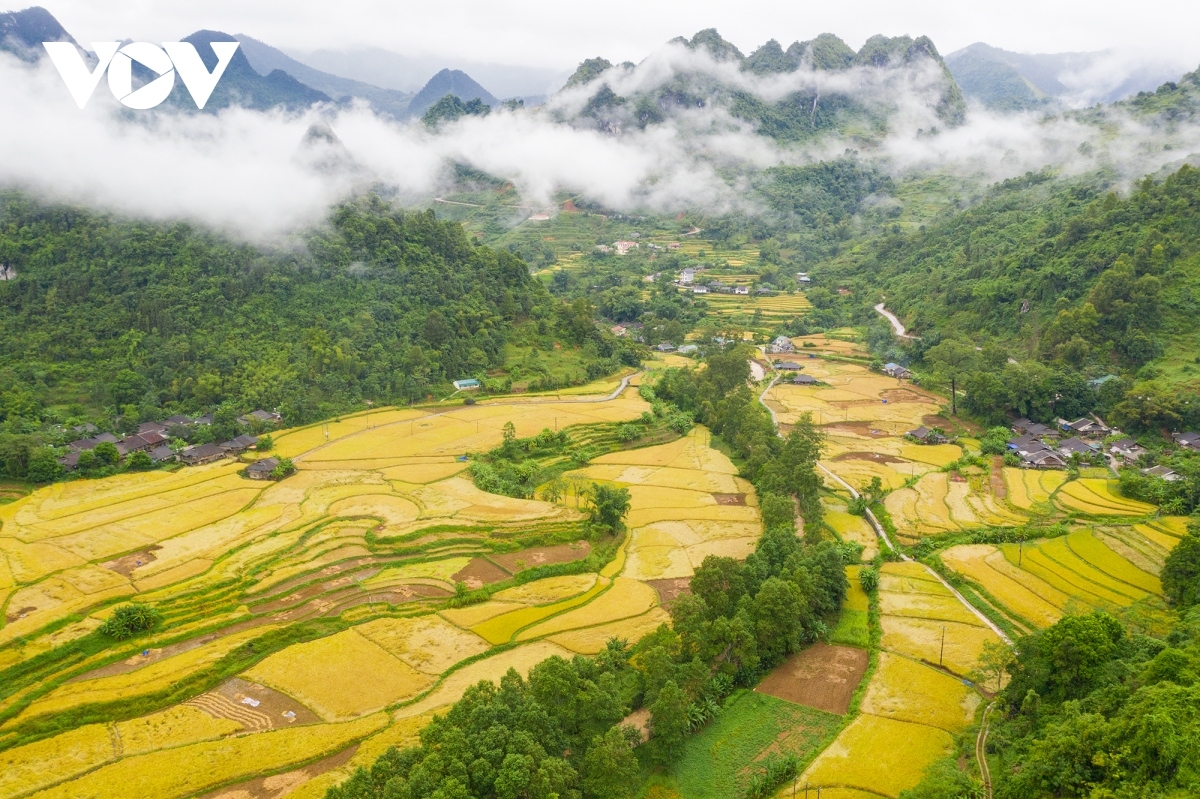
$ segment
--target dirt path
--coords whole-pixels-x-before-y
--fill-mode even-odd
[[[986,745],[989,728],[989,716],[994,707],[994,703],[988,705],[984,712],[980,731],[977,737],[975,752],[981,775],[986,799],[992,799],[993,795],[990,769],[986,757]]]

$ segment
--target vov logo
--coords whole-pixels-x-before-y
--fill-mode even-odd
[[[107,69],[109,87],[116,98],[126,107],[143,110],[157,106],[170,95],[177,72],[200,110],[204,107],[239,46],[239,42],[215,42],[209,43],[218,60],[212,72],[208,71],[194,46],[187,42],[165,42],[161,47],[145,42],[134,42],[121,47],[120,42],[92,42],[93,48],[99,62],[91,72],[74,44],[66,42],[43,42],[44,46],[79,108],[84,108]],[[135,61],[159,76],[135,90],[132,84],[132,66]]]

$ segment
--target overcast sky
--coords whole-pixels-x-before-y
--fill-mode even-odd
[[[746,53],[771,37],[784,44],[828,31],[839,35],[856,49],[871,34],[930,36],[943,54],[978,41],[1021,52],[1088,51],[1120,46],[1193,68],[1200,62],[1199,14],[1195,0],[1143,0],[1139,2],[1103,0],[1011,0],[979,3],[966,0],[848,0],[817,2],[806,0],[609,0],[588,3],[517,0],[341,0],[337,2],[285,0],[41,0],[77,39],[84,41],[130,38],[151,41],[175,40],[201,27],[248,34],[291,52],[375,46],[408,55],[438,55],[471,60],[569,69],[585,57],[601,55],[612,60],[638,60],[669,38],[713,26]]]

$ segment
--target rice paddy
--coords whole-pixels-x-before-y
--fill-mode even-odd
[[[410,739],[433,711],[448,706],[478,679],[498,679],[511,667],[522,673],[551,655],[593,654],[613,636],[634,641],[670,620],[649,580],[690,574],[707,554],[747,555],[762,531],[754,490],[700,428],[670,443],[609,453],[565,477],[628,486],[633,497],[628,533],[613,561],[597,572],[524,580],[513,575],[543,563],[570,563],[589,554],[573,492],[559,502],[504,497],[477,490],[460,456],[499,445],[504,425],[511,421],[520,437],[558,427],[585,438],[606,424],[635,418],[648,408],[632,388],[613,400],[577,402],[535,398],[432,410],[378,410],[276,435],[277,450],[297,463],[298,473],[279,483],[249,483],[233,462],[58,484],[0,505],[0,592],[7,615],[0,631],[0,668],[13,666],[86,634],[100,624],[116,600],[139,599],[158,608],[167,622],[159,635],[102,653],[65,673],[72,679],[40,689],[34,682],[0,699],[0,740],[11,742],[37,726],[110,703],[141,702],[147,713],[115,725],[86,724],[0,751],[0,794],[59,796],[190,796],[275,771],[298,795],[318,795],[351,767],[339,764],[327,776],[298,766],[360,744],[359,752],[382,752],[386,741]],[[297,624],[339,621],[322,634],[254,655],[255,647]],[[487,602],[448,607],[460,583],[473,590],[508,580]],[[186,703],[155,706],[156,698],[182,684],[198,686]],[[237,657],[248,663],[235,673],[223,665]]]

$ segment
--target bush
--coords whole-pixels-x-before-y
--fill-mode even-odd
[[[146,470],[153,467],[153,461],[147,453],[143,451],[138,451],[131,454],[127,461],[128,467],[133,470]]]
[[[272,471],[270,475],[272,479],[277,480],[282,479],[294,473],[296,469],[291,459],[287,458],[281,458],[277,466]]]
[[[98,629],[100,633],[117,640],[126,640],[155,627],[161,622],[161,614],[151,607],[140,603],[131,603],[118,606],[113,613]]]
[[[27,470],[27,476],[30,481],[37,483],[47,483],[58,479],[63,473],[63,467],[58,462],[52,450],[46,447],[41,447],[30,452]]]
[[[256,446],[256,450],[261,453],[269,452],[273,447],[274,444],[272,435],[264,435],[258,439]]]
[[[119,452],[114,444],[110,442],[102,442],[92,449],[97,465],[115,465],[119,460]]]
[[[859,577],[861,586],[866,593],[871,594],[877,590],[879,583],[879,571],[874,567],[864,567],[860,570]]]

